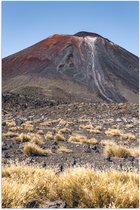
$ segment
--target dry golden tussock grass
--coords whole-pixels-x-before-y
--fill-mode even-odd
[[[28,142],[30,143],[26,143],[24,146],[23,151],[26,156],[41,156],[46,155],[51,153],[51,150],[47,149],[43,149],[38,145],[33,142]]]
[[[64,127],[67,123],[68,122],[62,119],[59,121],[59,125],[64,125]]]
[[[58,133],[58,135],[57,133],[54,137],[54,140],[59,141],[65,141],[65,137],[63,135]]]
[[[33,122],[31,121],[27,121],[22,124],[24,126],[29,126],[33,124]]]
[[[62,119],[59,121],[59,125],[62,126],[62,125],[67,127],[75,124],[71,121],[67,121]]]
[[[66,126],[66,127],[74,125],[74,122],[70,121],[67,121]]]
[[[102,126],[98,125],[94,128],[101,131],[102,130]]]
[[[39,168],[38,166],[16,165],[18,166],[12,165],[9,167],[3,167],[2,176],[2,208],[27,208],[32,207],[36,203],[40,208],[47,204],[48,201],[62,200],[66,202],[68,208],[139,208],[139,177],[137,173],[133,172],[117,171],[113,170],[107,171],[95,171],[89,167],[83,168],[85,167],[70,168],[66,170],[62,173],[56,174],[56,170],[52,169]]]
[[[100,134],[102,132],[98,129],[90,129],[89,133],[90,132],[92,134]]]
[[[65,133],[70,134],[71,132],[71,130],[65,127],[59,130],[60,135],[61,133]]]
[[[89,122],[89,119],[87,119],[79,118],[78,121],[80,123]]]
[[[92,124],[88,124],[86,125],[80,125],[79,128],[88,130],[93,128],[93,125]]]
[[[11,127],[10,126],[9,131],[19,131],[23,130],[22,125],[21,127],[19,126],[14,126],[16,127]]]
[[[26,134],[22,133],[18,135],[15,139],[15,141],[20,142],[28,142],[28,141],[36,143],[36,144],[41,145],[44,143],[42,137],[38,134],[28,133]]]
[[[125,134],[121,134],[121,139],[126,140],[136,140],[136,136],[132,133],[127,133]]]
[[[105,130],[105,134],[108,136],[119,136],[121,139],[126,140],[136,140],[136,136],[132,133],[126,133],[126,134],[122,132],[124,131],[117,129],[113,129],[109,128],[106,132]]]
[[[115,144],[117,143],[113,143],[109,142],[111,143],[106,144],[108,143],[105,144],[104,153],[107,156],[115,157],[124,158],[131,156],[132,157],[138,157],[139,155],[139,153],[138,148],[129,148],[119,145]]]
[[[119,129],[120,127],[120,125],[116,124],[115,124],[111,126],[113,129]]]
[[[27,125],[23,128],[26,130],[30,132],[32,132],[34,130],[34,126],[32,125],[28,125],[27,127]]]
[[[30,132],[32,132],[34,130],[34,126],[32,125],[32,121],[27,121],[21,125],[24,127],[22,128]]]
[[[43,138],[38,134],[32,134],[34,135],[30,135],[32,136],[32,140],[29,142],[34,143],[38,145],[43,145],[44,143]]]
[[[10,127],[15,127],[16,125],[15,121],[11,120],[7,121],[6,120],[6,124]]]
[[[139,119],[135,118],[133,120],[133,124],[135,125],[139,124]]]
[[[53,132],[48,131],[46,135],[45,134],[45,138],[50,140],[54,139],[54,137],[52,133]]]
[[[111,142],[110,140],[101,140],[100,144],[104,146],[107,145],[111,145],[115,142]]]
[[[122,135],[122,131],[118,129],[113,129],[109,128],[109,129],[105,131],[105,134],[108,136],[121,136]]]
[[[84,136],[83,136],[76,134],[78,135],[74,135],[70,136],[70,139],[69,137],[68,141],[73,142],[80,142],[80,140],[78,139],[82,138],[82,139],[86,137]]]
[[[63,153],[71,153],[72,151],[73,150],[69,149],[66,147],[62,145],[58,148],[58,152]]]
[[[53,132],[58,133],[59,129],[55,127],[53,127],[52,130]]]
[[[66,125],[67,123],[68,122],[64,120],[60,118],[58,119],[45,121],[39,124],[42,126],[50,126],[56,124],[60,123],[58,124],[61,125]]]
[[[44,133],[44,131],[43,130],[39,130],[38,129],[37,134],[43,135]]]
[[[33,122],[36,123],[40,123],[40,119],[34,119]]]
[[[32,125],[33,121],[30,121],[28,120],[21,125]]]
[[[77,142],[85,144],[97,144],[97,140],[94,138],[88,139],[86,136],[77,134],[76,136],[76,134],[71,136],[70,137],[68,141],[73,142]]]
[[[97,140],[95,138],[92,138],[88,139],[83,139],[81,142],[81,143],[86,144],[97,144]]]
[[[61,118],[53,120],[52,121],[53,124],[58,123],[61,121]]]
[[[13,132],[9,131],[5,133],[2,133],[2,136],[5,137],[10,137],[10,138],[18,136],[18,133]]]
[[[32,137],[31,136],[30,134],[26,134],[22,133],[18,135],[15,139],[15,141],[20,142],[25,142],[30,141]]]
[[[42,126],[51,126],[52,122],[50,121],[45,121],[39,124]]]
[[[133,124],[126,124],[125,127],[128,128],[134,128],[135,125]]]

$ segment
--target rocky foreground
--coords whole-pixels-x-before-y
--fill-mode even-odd
[[[138,173],[139,169],[138,148],[139,131],[138,104],[121,103],[115,104],[83,102],[67,103],[64,101],[49,100],[37,98],[35,99],[28,96],[23,96],[9,93],[3,95],[2,124],[2,202],[3,208],[100,208],[138,208]]]
[[[4,164],[12,160],[24,161],[30,164],[34,163],[39,164],[44,167],[48,166],[56,166],[62,170],[69,166],[82,166],[86,164],[90,164],[95,168],[103,170],[111,168],[115,168],[121,170],[138,170],[138,154],[133,154],[138,148],[138,132],[139,134],[138,125],[138,105],[132,104],[117,104],[95,103],[87,103],[57,104],[57,102],[50,102],[42,104],[42,107],[38,108],[32,103],[32,108],[30,105],[22,106],[19,101],[14,107],[9,101],[3,101],[2,127],[3,131],[2,158]],[[50,151],[49,154],[26,154],[25,150],[25,146],[32,142],[32,138],[41,138],[42,143],[37,143],[41,149]],[[111,151],[111,143],[116,146],[116,148],[120,150],[120,154],[114,153],[109,153],[109,148]],[[123,148],[128,149],[126,153]],[[120,145],[121,149],[118,148]]]

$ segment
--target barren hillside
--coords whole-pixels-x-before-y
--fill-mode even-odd
[[[115,102],[131,102],[135,103],[138,102],[138,57],[129,52],[105,38],[95,33],[84,32],[80,32],[74,35],[58,35],[58,34],[51,36],[44,40],[26,49],[3,59],[2,65],[3,81],[3,92],[9,92],[9,91],[22,94],[35,95],[37,94],[45,96],[49,98],[55,97],[59,99],[82,100],[100,101]]]

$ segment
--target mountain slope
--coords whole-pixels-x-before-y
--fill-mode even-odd
[[[55,97],[64,99],[77,100],[107,101],[108,102],[138,102],[138,89],[139,85],[138,76],[138,57],[129,52],[105,38],[95,33],[84,32],[80,32],[74,35],[54,35],[26,49],[3,59],[2,63],[3,83],[3,92],[10,91],[18,93],[35,95],[41,95],[52,98]]]

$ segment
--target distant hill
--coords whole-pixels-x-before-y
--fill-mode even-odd
[[[68,100],[88,100],[96,102],[100,101],[113,102],[127,102],[138,103],[139,79],[139,61],[138,57],[107,39],[95,33],[87,32],[78,32],[77,34],[71,35],[62,35],[56,34],[32,46],[5,58],[2,61],[3,92],[11,92],[26,95],[30,95],[33,97],[38,97],[40,96],[48,98],[53,98]]]

